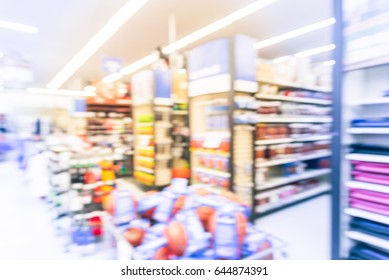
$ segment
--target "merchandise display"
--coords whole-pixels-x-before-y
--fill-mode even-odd
[[[189,149],[190,136],[189,123],[189,115],[187,85],[187,76],[186,71],[182,72],[178,72],[184,69],[180,69],[172,73],[172,96],[173,100],[172,123],[172,136],[173,140],[172,149],[172,154],[173,158],[172,163],[172,178],[190,178]]]
[[[252,204],[252,189],[254,182],[253,166],[254,162],[253,155],[254,129],[251,115],[256,113],[257,105],[253,95],[257,90],[257,84],[255,80],[255,53],[251,47],[254,39],[240,35],[212,41],[193,49],[189,54],[188,61],[190,111],[191,147],[191,183],[209,183],[224,189],[232,190],[247,204]],[[217,76],[207,75],[207,70],[215,60],[225,72],[219,72]],[[229,52],[231,47],[236,47],[234,55]]]
[[[341,191],[337,196],[339,208],[341,224],[335,224],[334,228],[340,232],[340,243],[342,247],[337,249],[340,258],[371,260],[389,260],[389,228],[389,203],[388,162],[389,148],[387,144],[387,134],[388,120],[386,94],[389,85],[383,73],[388,70],[388,65],[380,63],[386,60],[386,51],[375,47],[376,41],[371,39],[378,35],[380,31],[375,28],[383,23],[377,24],[377,20],[388,12],[388,7],[380,5],[379,10],[372,1],[364,9],[356,10],[351,2],[347,1],[344,10],[344,35],[341,39],[346,49],[353,45],[353,50],[344,54],[344,69],[338,69],[336,75],[342,77],[343,91],[337,93],[341,98],[344,112],[342,122],[345,126],[340,129],[345,131],[342,136],[344,140],[338,144],[343,144],[345,148],[340,159],[341,167],[339,176]],[[359,40],[364,40],[366,44],[361,45]],[[369,25],[369,29],[364,28]]]
[[[256,168],[255,179],[255,212],[262,215],[273,212],[278,209],[285,207],[329,191],[328,174],[330,174],[331,136],[331,94],[325,90],[320,91],[273,83],[260,82],[259,92],[256,94],[257,102],[255,153]]]
[[[284,249],[282,243],[270,235],[256,229],[248,220],[247,205],[243,204],[235,194],[228,192],[224,193],[207,185],[194,185],[187,187],[187,179],[173,179],[172,185],[161,192],[146,193],[135,203],[133,208],[129,211],[128,204],[121,206],[117,204],[113,213],[136,212],[136,216],[128,220],[127,224],[118,224],[115,219],[118,214],[113,214],[113,223],[116,224],[117,229],[128,242],[127,246],[133,247],[134,254],[129,258],[138,260],[151,259],[156,260],[171,259],[175,260],[204,259],[240,259],[244,258],[259,259],[272,259],[281,257],[280,252]],[[152,215],[144,216],[147,211]]]
[[[135,149],[134,162],[135,167],[134,177],[141,183],[146,186],[153,187],[162,187],[167,186],[172,178],[172,146],[173,140],[171,132],[173,126],[172,121],[172,109],[173,101],[171,97],[171,87],[172,81],[171,72],[166,70],[152,70],[138,73],[132,77],[132,89],[134,125],[134,151]]]

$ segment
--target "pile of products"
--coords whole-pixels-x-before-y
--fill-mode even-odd
[[[301,123],[279,124],[273,124],[261,123],[256,125],[256,139],[259,140],[275,139],[288,138],[288,137],[293,138],[299,138],[320,135],[328,135],[331,130],[331,124],[319,124]]]
[[[291,143],[272,145],[258,146],[255,148],[256,154],[256,160],[264,161],[265,160],[280,158],[286,158],[319,151],[322,150],[330,150],[331,146],[331,142],[326,140],[324,141],[320,141],[301,143]]]
[[[258,254],[273,246],[268,235],[255,228],[249,221],[250,207],[242,203],[236,195],[230,192],[217,192],[207,185],[194,185],[187,187],[187,179],[174,179],[170,187],[166,188],[161,192],[151,191],[145,193],[143,197],[136,200],[128,190],[117,190],[113,191],[105,206],[106,210],[111,213],[115,224],[120,227],[124,236],[134,248],[134,259],[174,260],[191,259],[240,259]],[[265,259],[273,259],[272,253],[267,253]]]
[[[310,104],[296,103],[292,102],[270,101],[261,101],[258,105],[257,113],[263,115],[279,115],[302,116],[329,116],[331,113],[331,106],[322,106]]]
[[[315,99],[324,100],[331,100],[331,94],[326,93],[317,91],[297,90],[279,90],[279,87],[275,85],[262,85],[259,90],[259,94],[267,95],[276,97],[279,96],[298,97]]]
[[[256,182],[259,186],[264,183],[273,178],[283,178],[300,174],[312,170],[324,169],[330,167],[330,159],[327,157],[323,157],[325,158],[316,159],[303,162],[298,161],[285,164],[281,165],[274,166],[271,168],[258,168],[256,174]]]

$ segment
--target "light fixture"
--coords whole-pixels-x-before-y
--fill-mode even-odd
[[[306,57],[311,56],[322,53],[330,51],[334,49],[335,49],[336,46],[333,44],[329,44],[331,45],[328,45],[312,49],[299,52],[293,55],[284,56],[276,58],[271,61],[274,63],[280,63],[284,62],[288,60],[292,57],[294,56],[297,57]]]
[[[163,52],[166,54],[169,54],[175,51],[179,50],[188,45],[213,33],[224,28],[241,19],[269,5],[274,3],[279,0],[258,0],[226,16],[182,38],[163,48]]]
[[[136,61],[125,67],[120,70],[120,73],[124,75],[128,75],[142,68],[155,62],[159,59],[159,56],[156,54],[152,54]]]
[[[334,60],[331,60],[323,62],[323,65],[326,66],[332,66],[336,64],[336,61]]]
[[[38,28],[34,27],[34,26],[17,23],[6,21],[4,21],[0,20],[0,28],[13,30],[22,32],[31,33],[38,33]]]
[[[333,50],[336,46],[333,44],[329,44],[331,45],[328,45],[312,49],[296,53],[295,56],[298,57],[306,57],[315,55],[326,52]]]
[[[272,62],[276,64],[278,63],[282,63],[287,61],[292,57],[290,56],[283,56],[272,60]]]
[[[92,55],[96,53],[99,48],[110,38],[117,32],[122,25],[126,22],[144,5],[145,5],[148,0],[129,0],[123,7],[118,10],[98,32],[98,33],[93,36],[87,43],[65,66],[47,85],[47,88],[56,89],[60,88]]]
[[[95,92],[96,91],[96,87],[92,85],[88,85],[84,87],[84,91],[91,92]]]
[[[119,80],[124,77],[124,75],[120,73],[113,73],[103,78],[102,81],[104,83],[112,83],[118,80]]]
[[[26,91],[31,93],[44,94],[58,95],[69,96],[88,97],[91,97],[96,95],[95,92],[90,92],[78,90],[66,90],[56,89],[38,88],[26,88]]]
[[[2,86],[0,86],[0,91],[4,91],[6,89]]]
[[[170,44],[162,49],[163,53],[168,54],[179,50],[192,43],[228,26],[237,21],[265,7],[278,1],[279,0],[258,0],[206,26]],[[158,58],[155,57],[151,54],[123,68],[120,72],[125,75],[131,74],[132,73],[155,62]],[[103,82],[113,82],[122,78],[121,76],[116,76],[117,80],[112,74],[103,78]]]
[[[0,52],[0,57],[1,59],[4,55],[4,53]]]
[[[282,34],[262,41],[260,41],[254,44],[254,48],[259,49],[260,49],[279,43],[289,39],[293,38],[312,32],[329,26],[334,24],[336,22],[335,18],[330,18],[325,20],[317,22],[313,24]]]

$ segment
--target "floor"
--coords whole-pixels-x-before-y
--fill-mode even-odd
[[[264,217],[256,223],[262,230],[270,233],[276,236],[280,239],[286,242],[288,259],[297,260],[328,260],[331,256],[331,222],[330,195],[323,195],[319,197],[286,209],[268,216]]]
[[[17,168],[16,162],[0,162],[0,176],[1,180],[0,189],[0,220],[2,224],[0,232],[0,259],[68,259],[73,257],[64,251],[64,247],[61,239],[56,236],[55,228],[50,222],[51,220],[47,204],[42,200],[36,196],[34,191],[27,182],[25,174]]]

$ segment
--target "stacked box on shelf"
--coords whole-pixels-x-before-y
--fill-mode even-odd
[[[172,124],[171,120],[172,116],[171,81],[171,72],[163,70],[154,70],[150,71],[144,71],[134,75],[132,79],[133,97],[133,112],[135,121],[134,126],[135,132],[134,136],[135,148],[134,162],[135,168],[134,177],[141,183],[146,186],[153,187],[163,187],[168,185],[172,177],[171,163],[172,159]]]
[[[310,90],[289,86],[278,85],[274,83],[260,82],[260,90],[256,95],[258,108],[257,108],[255,152],[256,171],[255,175],[256,193],[255,197],[256,211],[259,215],[269,213],[329,191],[330,189],[326,175],[330,173],[331,137],[331,120],[329,116],[331,112],[331,95],[327,92],[315,90]]]

